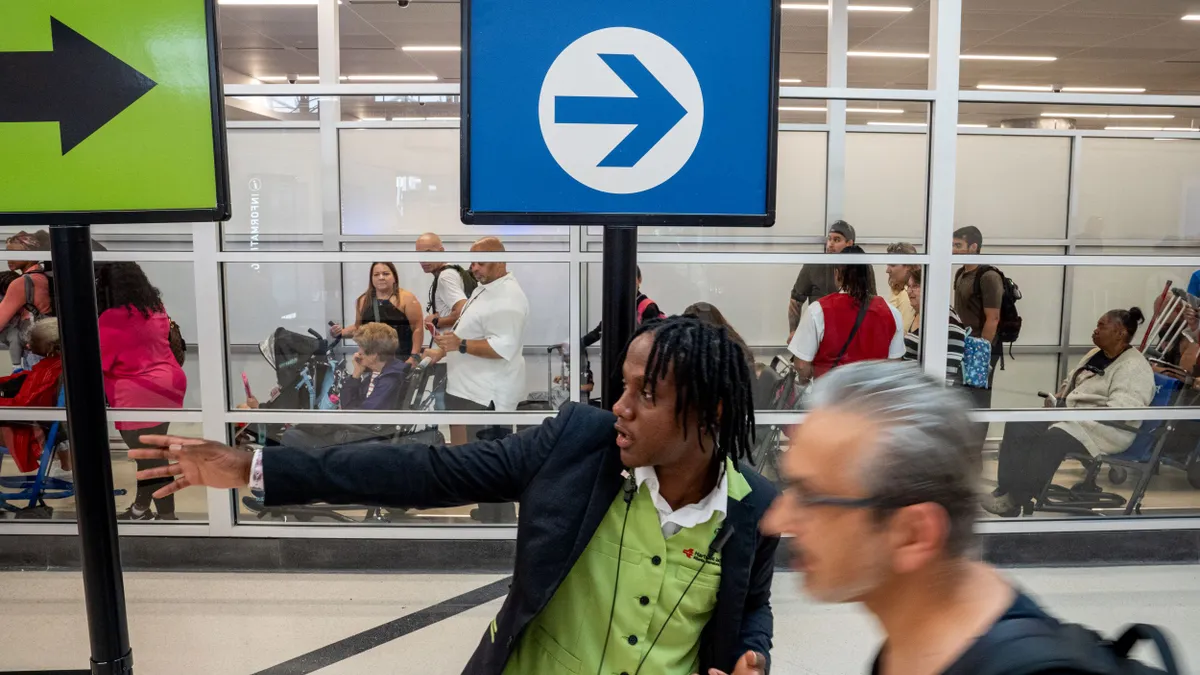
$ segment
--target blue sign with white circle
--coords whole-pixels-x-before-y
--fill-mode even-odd
[[[732,4],[710,0],[610,0],[602,3],[577,0],[467,0],[463,5],[462,219],[465,224],[646,224],[770,226],[774,223],[778,86],[779,0],[745,0]]]

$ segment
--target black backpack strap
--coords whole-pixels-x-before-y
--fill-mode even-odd
[[[1157,649],[1167,675],[1177,675],[1180,671],[1166,635],[1156,626],[1145,624],[1132,624],[1112,643],[1112,650],[1118,658],[1129,658],[1129,654],[1135,645],[1142,641],[1151,641]]]
[[[435,299],[441,273],[446,268],[444,268],[433,275],[434,277],[433,281],[430,287],[428,302],[426,308],[426,313],[433,313],[436,309]]]
[[[1047,618],[1024,617],[1001,620],[977,641],[946,675],[1032,675],[1043,672],[1076,671],[1081,674],[1103,675],[1111,671],[1096,667],[1088,653],[1097,645],[1095,639],[1081,640],[1064,635],[1065,626]]]
[[[861,305],[854,325],[846,341],[834,361],[833,367],[839,366],[843,357],[852,343],[867,314],[869,307],[875,296],[868,295]]]

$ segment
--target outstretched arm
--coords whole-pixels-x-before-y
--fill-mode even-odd
[[[316,503],[377,505],[398,508],[435,508],[483,502],[516,502],[554,448],[572,413],[569,407],[557,416],[536,427],[497,441],[484,441],[458,446],[401,445],[349,445],[320,449],[268,448],[261,452],[266,505],[282,505]],[[132,459],[169,459],[173,464],[139,472],[139,481],[172,476],[176,480],[155,493],[160,498],[191,486],[234,488],[249,486],[254,453],[203,440],[169,436],[144,436],[141,441],[157,447],[129,451]]]

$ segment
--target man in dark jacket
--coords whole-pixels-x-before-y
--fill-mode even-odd
[[[201,440],[156,436],[143,439],[158,448],[131,451],[130,457],[172,459],[178,463],[146,472],[142,478],[177,476],[163,496],[193,485],[261,490],[268,506],[320,501],[411,508],[451,507],[478,502],[521,502],[516,561],[510,594],[463,672],[484,675],[541,675],[566,671],[667,675],[719,672],[756,675],[768,673],[773,624],[770,595],[777,538],[760,534],[757,524],[776,494],[772,486],[740,461],[749,458],[754,422],[747,357],[724,329],[686,316],[642,324],[629,345],[623,364],[625,390],[611,413],[571,404],[541,426],[500,440],[452,447],[347,446],[316,450],[269,448],[252,453]]]

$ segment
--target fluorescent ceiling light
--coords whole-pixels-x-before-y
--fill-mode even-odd
[[[1143,126],[1106,126],[1105,130],[1134,131],[1171,131],[1194,132],[1200,132],[1200,129],[1185,127],[1165,127]]]
[[[218,4],[225,5],[269,6],[314,6],[318,4],[318,0],[218,0]]]
[[[1046,118],[1062,118],[1066,117],[1083,118],[1108,119],[1174,119],[1174,115],[1166,114],[1114,114],[1092,113],[1052,112],[1044,112],[1039,115]]]
[[[407,82],[438,81],[437,75],[352,75],[350,76],[342,76],[341,79],[351,82]]]
[[[1056,61],[1058,57],[1050,56],[1003,55],[993,54],[964,54],[959,57],[963,60],[978,60],[1001,61],[1022,61],[1051,62]]]
[[[802,82],[802,80],[798,78],[780,78],[780,84],[798,84]]]
[[[1194,14],[1192,15],[1186,15],[1182,17],[1182,20],[1187,21],[1200,21],[1200,14]]]
[[[1147,89],[1139,87],[1070,87],[1065,86],[1060,89],[1065,93],[1144,93]]]
[[[984,60],[1007,61],[1037,61],[1041,62],[1056,61],[1058,57],[1047,56],[999,55],[980,55],[964,54],[959,57],[963,60]],[[929,59],[929,53],[907,52],[863,51],[850,51],[847,56],[856,57],[885,58],[916,59]]]
[[[960,123],[956,125],[959,128],[987,128],[990,126],[986,124],[972,123]]]
[[[906,111],[902,109],[874,108],[847,108],[845,112],[852,113],[864,113],[869,114],[873,113],[884,114],[904,114]],[[827,112],[827,107],[784,106],[780,106],[779,111],[796,112]]]
[[[867,126],[886,126],[909,127],[919,127],[923,128],[927,126],[927,123],[907,122],[874,121],[867,122]]]
[[[387,121],[387,117],[360,117],[358,121],[367,122],[376,122]]]
[[[980,84],[975,87],[980,90],[996,90],[1000,91],[1007,90],[1021,91],[1040,92],[1053,92],[1053,86],[1049,85],[1018,85],[996,84]]]
[[[407,52],[461,52],[461,46],[453,45],[407,45],[402,47],[402,51]]]
[[[1177,141],[1182,140],[1184,139],[1174,138],[1155,138],[1152,140],[1157,141]]]
[[[849,51],[847,55],[853,57],[890,58],[917,59],[929,59],[929,53],[890,52],[868,51]]]
[[[906,13],[912,11],[912,7],[900,6],[864,5],[849,5],[847,9],[851,11],[874,12],[899,13]],[[811,3],[782,3],[782,9],[789,10],[829,11],[830,6],[827,4]]]
[[[265,82],[289,82],[289,78],[286,76],[280,76],[273,75],[269,76],[257,76],[256,79]],[[294,79],[298,82],[314,82],[319,81],[319,76],[315,75],[299,75]]]

